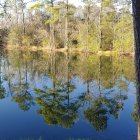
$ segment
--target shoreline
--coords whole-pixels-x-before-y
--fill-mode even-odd
[[[14,50],[12,49],[22,50],[37,51],[43,51],[49,53],[53,52],[57,52],[68,53],[66,52],[75,53],[81,53],[91,55],[95,55],[93,54],[98,55],[106,55],[108,56],[113,55],[128,56],[134,57],[134,52],[126,52],[112,51],[114,50],[110,51],[100,51],[102,50],[96,51],[89,50],[85,51],[84,49],[78,48],[72,48],[66,49],[68,48],[53,49],[49,49],[46,47],[47,48],[43,47],[39,47],[33,46],[28,47],[24,46],[21,47],[17,46],[9,46],[9,45],[5,47],[2,47],[8,50]]]

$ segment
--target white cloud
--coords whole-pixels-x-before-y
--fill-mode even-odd
[[[74,4],[76,6],[83,6],[84,4],[85,3],[81,2],[81,0],[69,0],[69,3]]]

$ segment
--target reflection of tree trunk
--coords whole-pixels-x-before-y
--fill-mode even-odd
[[[100,80],[101,76],[101,56],[99,56],[99,61],[98,74],[98,88],[100,96],[101,96],[101,78]]]
[[[10,91],[9,91],[11,95],[11,81],[10,69],[9,58],[7,61],[8,73],[8,78],[9,76],[8,83],[9,89]]]
[[[0,52],[0,90],[2,87],[2,77],[1,72],[2,74],[2,67],[1,69],[2,65],[1,67],[2,63],[2,55],[1,57],[2,53],[1,55],[2,52]]]
[[[111,77],[110,82],[110,88],[111,88],[113,83],[113,79]],[[112,56],[110,56],[110,63],[112,66]],[[113,66],[112,69],[111,74],[113,74]]]
[[[26,59],[25,66],[25,84],[26,88],[25,86],[26,90],[25,95],[28,91],[27,92],[28,87],[28,76],[27,71],[28,67],[27,64],[27,60]]]
[[[138,122],[138,140],[140,140],[140,1],[138,0],[134,0],[132,1],[133,7],[134,24],[135,38],[135,58],[136,74],[136,82],[137,96],[138,112],[139,113],[138,116],[139,121]]]
[[[52,57],[53,61],[53,87],[54,91],[56,87],[56,82],[55,84],[56,80],[55,82],[56,76],[56,55],[54,51],[53,55],[53,59]]]
[[[55,99],[56,95],[56,54],[57,53],[53,52],[51,54],[51,69],[52,83],[53,95],[53,99]]]
[[[120,81],[121,79],[121,84],[122,84],[123,80],[123,55],[121,55],[120,58],[120,66],[121,64],[120,69],[121,67],[120,74],[121,78]],[[120,98],[121,100],[122,89],[122,85],[121,85],[120,85],[119,89],[120,87]],[[122,101],[121,102],[122,104]]]
[[[22,88],[21,85],[22,87],[21,78],[21,68],[20,61],[21,63],[20,58],[20,54],[19,57],[19,84],[20,88],[19,86],[20,90],[20,93]]]
[[[70,55],[69,57],[69,50],[67,53],[67,59],[66,57],[67,61],[67,93],[68,105],[69,108],[69,100],[70,96],[69,98],[70,86],[70,69],[69,71],[70,64],[69,59]]]
[[[87,93],[89,96],[90,92],[90,83],[88,79],[87,81]]]
[[[137,99],[138,111],[137,109],[138,115],[138,140],[140,140],[140,63],[139,65],[137,64],[136,65],[136,83],[137,95]],[[136,62],[137,63],[137,60],[135,60]]]

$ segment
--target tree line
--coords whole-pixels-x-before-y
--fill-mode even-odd
[[[64,48],[77,48],[86,51],[113,50],[121,52],[132,52],[134,44],[133,35],[133,22],[131,8],[131,1],[125,0],[122,1],[118,0],[83,0],[83,5],[79,6],[69,3],[69,0],[56,0],[49,0],[45,1],[41,0],[36,1],[33,5],[31,1],[19,0],[4,0],[0,5],[1,12],[0,17],[1,22],[0,29],[1,36],[0,41],[5,44],[16,46],[28,46],[26,47],[35,46],[44,47],[53,49]]]

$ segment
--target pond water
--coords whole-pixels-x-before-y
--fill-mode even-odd
[[[15,50],[9,51],[5,50],[1,50],[0,57],[0,136],[0,140],[136,140],[138,128],[136,121],[136,104],[135,69],[132,57],[114,56],[103,56],[79,54],[57,53],[47,53],[40,51],[23,51]]]

